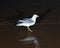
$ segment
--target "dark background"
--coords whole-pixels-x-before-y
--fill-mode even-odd
[[[34,32],[30,35],[35,35],[33,36],[37,37],[38,41],[39,39],[40,47],[43,48],[60,48],[60,0],[0,0],[0,48],[34,48],[34,45],[32,44],[25,44],[22,42],[17,41],[22,38],[27,37],[28,32],[26,28],[27,27],[16,27],[16,23],[18,19],[22,19],[26,17],[30,17],[35,13],[38,11],[39,11],[38,15],[42,17],[40,18],[39,19],[38,17],[37,22],[34,26],[30,27]]]

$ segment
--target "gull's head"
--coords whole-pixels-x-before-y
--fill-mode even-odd
[[[34,13],[33,18],[38,18],[39,17],[36,13],[35,15]]]
[[[36,14],[34,14],[31,19],[35,22],[36,20],[36,18],[40,17]]]

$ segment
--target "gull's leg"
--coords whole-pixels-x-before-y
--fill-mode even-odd
[[[27,29],[31,32],[28,33],[28,37],[29,37],[32,31],[28,26]]]
[[[32,31],[28,26],[27,28],[31,33]]]

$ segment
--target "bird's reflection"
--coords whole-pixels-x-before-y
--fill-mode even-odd
[[[23,39],[19,40],[20,41],[26,42],[27,44],[30,43],[34,43],[35,44],[35,48],[40,48],[38,40],[35,36],[31,36],[27,37]]]

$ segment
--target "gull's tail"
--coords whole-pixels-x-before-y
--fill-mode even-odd
[[[20,23],[16,24],[16,26],[23,26],[21,25],[23,24]]]
[[[22,22],[25,22],[23,20],[19,20],[16,22],[16,26],[22,26]]]
[[[26,21],[20,20],[18,21],[20,22],[24,22]]]

